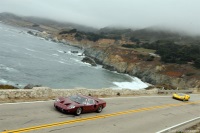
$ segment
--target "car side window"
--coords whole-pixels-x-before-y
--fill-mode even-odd
[[[81,98],[81,103],[83,104],[87,104],[87,99],[83,98],[82,100]]]
[[[92,99],[88,99],[88,105],[93,105],[94,104],[94,100]]]

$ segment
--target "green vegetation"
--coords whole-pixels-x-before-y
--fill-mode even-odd
[[[65,34],[76,33],[78,31],[75,29],[71,29],[73,30],[66,30],[59,32],[60,35]]]
[[[100,35],[93,33],[86,33],[86,39],[87,39],[94,42],[98,41],[101,37],[102,39],[101,35]]]
[[[19,89],[17,87],[10,85],[8,85],[0,84],[0,89]]]
[[[35,24],[33,24],[32,27],[39,27],[41,25]]]
[[[185,64],[189,63],[189,62],[193,64],[196,68],[200,68],[200,46],[198,45],[180,45],[170,41],[165,41],[159,40],[157,41],[152,43],[136,44],[134,47],[140,48],[141,47],[143,48],[156,50],[156,52],[155,53],[161,56],[161,61],[165,62],[166,63],[170,63]]]
[[[123,44],[122,47],[131,48],[137,48],[137,46],[133,44]]]
[[[135,44],[139,44],[140,42],[140,40],[139,39],[134,37],[130,37],[130,41],[135,42],[137,43]]]
[[[135,48],[134,50],[139,52],[150,53],[155,53],[156,51],[157,50],[143,48]]]
[[[100,39],[109,39],[120,40],[121,38],[121,36],[119,35],[107,35],[95,33],[90,32],[86,32],[76,31],[76,32],[75,36],[76,40],[81,41],[82,39],[86,39],[94,42],[98,41]],[[70,32],[68,31],[64,31],[62,32],[58,33],[60,34],[67,34]]]
[[[84,37],[81,33],[77,32],[75,35],[75,39],[79,41],[81,41]]]

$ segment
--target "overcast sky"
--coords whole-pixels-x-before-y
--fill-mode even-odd
[[[200,33],[200,0],[0,0],[0,12],[10,12],[15,13],[20,15],[31,16],[37,16],[49,18],[60,21],[72,22],[93,27],[100,28],[107,26],[120,26],[134,28],[142,28],[152,26],[162,26],[169,27],[177,29],[184,30],[194,33]]]

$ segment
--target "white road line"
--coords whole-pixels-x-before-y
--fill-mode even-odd
[[[157,132],[155,133],[164,133],[164,132],[172,130],[177,127],[181,126],[190,122],[192,122],[196,120],[200,119],[200,117],[197,117],[195,118],[184,122],[170,127]]]
[[[27,102],[23,102],[9,103],[4,103],[0,104],[1,105],[7,105],[20,104],[24,104],[37,103],[47,102],[51,102],[55,100],[50,100],[48,101],[39,101]]]

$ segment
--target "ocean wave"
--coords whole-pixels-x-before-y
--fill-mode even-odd
[[[135,77],[130,77],[132,78],[132,82],[113,82],[113,84],[114,84],[118,87],[114,89],[129,89],[136,90],[143,89],[149,86],[147,83],[142,82],[139,78]]]
[[[66,63],[62,61],[58,61],[59,63],[64,64]]]
[[[77,50],[71,50],[67,52],[68,54],[81,56],[83,55],[83,53]]]
[[[0,70],[2,70],[10,72],[17,72],[17,70],[13,68],[5,66],[6,65],[0,64]]]
[[[35,50],[27,48],[24,48],[29,51],[36,52]]]
[[[54,56],[60,56],[57,54],[51,54]]]
[[[97,66],[95,67],[92,66],[94,69],[102,69],[102,65],[99,65],[97,64]],[[91,65],[90,65],[91,66]]]
[[[10,81],[8,81],[4,79],[0,79],[0,83],[2,84],[6,84]]]
[[[70,64],[63,61],[58,61],[59,63],[64,64],[70,65]]]
[[[47,61],[47,59],[40,57],[30,54],[27,53],[27,55],[31,56],[33,58],[43,60]]]
[[[0,79],[0,84],[4,84],[9,85],[16,86],[20,88],[24,87],[26,85],[19,84],[15,84],[14,82],[3,79]]]
[[[0,84],[4,84],[15,85],[13,82],[3,79],[0,79]]]
[[[82,62],[81,60],[74,58],[69,58],[72,60],[76,63],[81,64],[86,64],[89,65],[87,64],[91,65],[88,63]]]
[[[71,55],[72,54],[71,51],[66,52]]]
[[[65,51],[61,50],[56,50],[60,53],[67,53]]]

